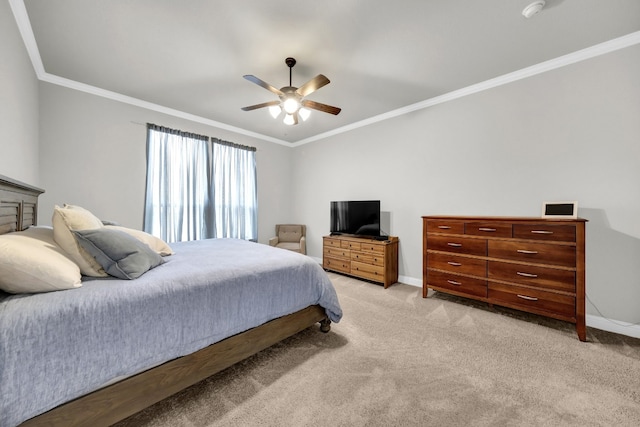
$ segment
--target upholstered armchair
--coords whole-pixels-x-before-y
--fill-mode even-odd
[[[293,251],[298,252],[302,254],[306,254],[306,226],[298,224],[276,224],[276,236],[269,239],[269,244],[276,247]]]

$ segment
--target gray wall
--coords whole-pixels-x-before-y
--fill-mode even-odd
[[[421,215],[435,214],[540,216],[542,202],[546,200],[579,200],[579,215],[587,219],[587,295],[600,311],[587,303],[587,313],[636,324],[640,321],[640,190],[640,45],[629,48],[342,134],[329,139],[296,147],[292,165],[295,188],[295,213],[309,225],[309,256],[322,258],[321,237],[329,231],[329,200],[358,199],[381,199],[381,210],[390,212],[391,223],[389,233],[400,238],[400,274],[405,282],[420,285],[422,272]]]
[[[54,205],[66,203],[83,206],[101,218],[112,220],[133,228],[141,228],[143,219],[146,161],[146,122],[164,126],[215,137],[241,144],[257,147],[258,197],[259,210],[258,227],[260,242],[266,242],[273,235],[275,223],[292,221],[291,172],[290,167],[292,150],[288,147],[258,140],[145,109],[47,83],[40,83],[40,127],[41,131],[40,174],[46,192],[40,199],[40,223],[49,224]]]
[[[8,2],[0,1],[0,51],[2,55],[0,62],[0,129],[3,133],[0,141],[0,174],[34,185],[39,185],[38,154],[38,82]]]

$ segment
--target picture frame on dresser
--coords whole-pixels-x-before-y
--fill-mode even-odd
[[[541,217],[544,218],[567,219],[577,219],[578,209],[578,201],[557,201],[551,202],[545,201],[542,205],[542,212]]]

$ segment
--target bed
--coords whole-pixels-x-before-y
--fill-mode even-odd
[[[0,292],[0,427],[27,426],[106,426],[123,419],[282,340],[318,323],[322,331],[329,332],[331,322],[340,321],[342,314],[334,287],[319,265],[306,256],[261,244],[232,239],[210,239],[171,244],[174,254],[133,281],[113,277],[97,278],[82,276],[81,287],[61,291],[23,294]],[[37,227],[38,196],[44,191],[0,175],[0,235],[15,236],[28,232],[48,233],[45,227]]]

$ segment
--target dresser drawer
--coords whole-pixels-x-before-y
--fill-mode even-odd
[[[568,242],[576,242],[576,227],[572,225],[560,225],[538,224],[515,224],[513,227],[513,237],[515,238],[541,240],[546,240]]]
[[[573,267],[576,265],[576,253],[575,246],[565,245],[556,245],[541,243],[533,243],[518,241],[488,241],[488,256],[494,258],[500,258],[535,263]]]
[[[465,234],[487,237],[495,237],[508,238],[512,237],[512,223],[488,222],[467,222],[465,225]]]
[[[384,267],[380,266],[362,263],[361,262],[351,261],[351,272],[352,274],[368,278],[371,280],[380,281],[384,281]]]
[[[328,257],[341,258],[350,259],[350,250],[346,249],[329,247],[325,247],[323,251],[323,255],[324,257]]]
[[[575,318],[575,297],[549,292],[541,290],[489,282],[488,289],[488,297],[499,306],[501,302],[510,307],[524,309],[528,311],[537,312],[541,314],[546,313],[552,313],[571,318]]]
[[[487,256],[487,242],[483,239],[477,239],[454,236],[432,236],[428,235],[427,240],[427,246],[428,250],[435,250],[456,253],[480,256]]]
[[[384,252],[385,248],[383,244],[369,243],[362,243],[360,246],[360,250],[365,251],[373,252],[381,254],[385,253]]]
[[[459,221],[445,220],[427,220],[427,232],[432,233],[441,233],[460,234],[464,234],[464,222]]]
[[[324,247],[333,247],[340,248],[341,246],[341,241],[337,239],[328,238],[324,238],[323,244],[324,242]]]
[[[450,271],[454,273],[474,275],[477,276],[486,277],[487,269],[487,261],[482,259],[464,257],[451,254],[446,254],[434,253],[429,255],[427,267],[442,270]]]
[[[466,277],[428,269],[427,272],[427,282],[429,286],[443,288],[479,297],[486,298],[487,294],[487,284],[486,280]]]
[[[489,279],[500,280],[520,284],[575,293],[576,289],[575,284],[575,271],[573,271],[528,265],[493,261],[489,261],[488,266],[488,275]]]
[[[364,263],[384,267],[384,255],[382,254],[379,255],[374,253],[367,252],[351,251],[351,260]]]
[[[351,269],[351,261],[349,260],[334,258],[329,257],[325,255],[323,259],[323,268],[332,270],[339,271],[346,273],[350,273]]]
[[[346,240],[341,242],[341,247],[344,249],[349,249],[360,250],[361,246],[362,245],[358,242],[346,241]]]

